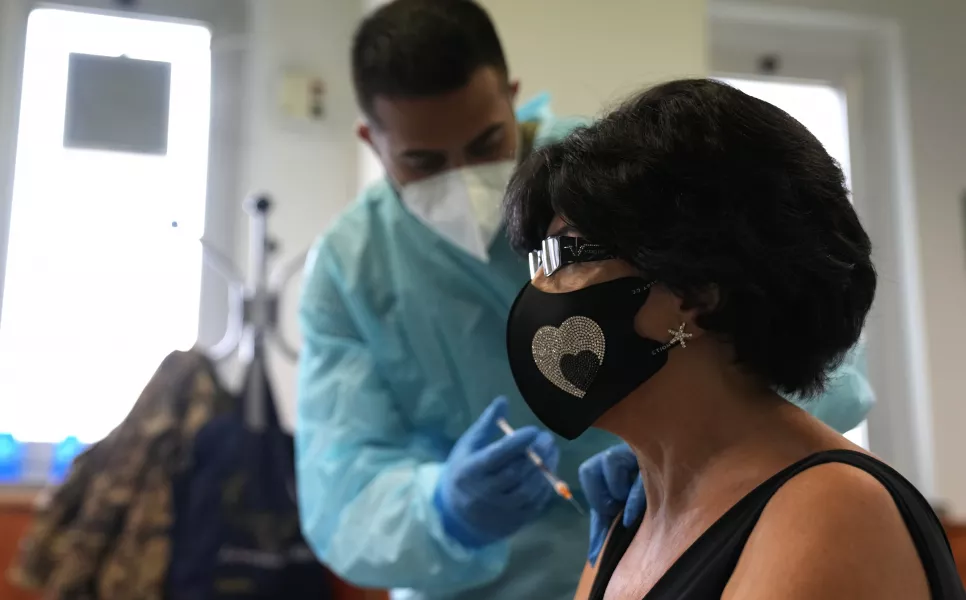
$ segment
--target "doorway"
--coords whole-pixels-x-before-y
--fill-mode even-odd
[[[929,496],[934,488],[930,404],[925,349],[912,168],[908,155],[909,123],[899,30],[892,21],[827,11],[721,2],[709,4],[712,72],[749,93],[776,104],[803,122],[841,163],[853,193],[852,201],[873,243],[873,258],[879,275],[876,299],[866,322],[864,350],[855,365],[866,375],[877,396],[866,426],[848,436],[881,456]]]
[[[805,126],[822,143],[826,150],[840,165],[845,175],[848,188],[852,188],[847,92],[826,81],[799,80],[725,75],[717,78],[732,86],[782,109]],[[864,448],[869,449],[867,420],[845,434],[846,438]],[[855,367],[868,378],[863,356],[859,356]]]

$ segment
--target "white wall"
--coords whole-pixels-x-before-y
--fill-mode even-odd
[[[280,261],[307,248],[332,219],[357,193],[359,181],[359,152],[353,129],[357,114],[350,84],[349,53],[351,34],[362,14],[360,0],[250,0],[249,79],[249,104],[246,115],[248,129],[243,189],[249,192],[269,192],[277,202],[269,220],[270,231],[281,243]],[[285,121],[279,114],[275,96],[281,73],[288,68],[301,69],[322,76],[326,84],[325,119],[321,123],[304,125]],[[280,356],[272,355],[271,371],[283,419],[290,424],[294,412],[295,366]],[[285,292],[281,312],[282,327],[288,339],[297,339],[297,303],[299,291],[297,280]],[[240,264],[247,264],[247,216],[239,215],[236,233],[236,253]]]
[[[966,3],[939,0],[754,0],[751,4],[833,10],[855,15],[892,19],[899,25],[904,58],[912,136],[911,153],[913,164],[920,258],[924,285],[924,304],[932,419],[935,490],[937,498],[948,501],[951,512],[966,519],[966,473],[960,463],[966,453],[966,438],[961,431],[966,423],[966,381],[961,344],[966,337],[966,245],[961,199],[966,187],[966,81],[963,76],[962,60],[966,53]],[[737,0],[714,0],[719,5],[735,4]]]

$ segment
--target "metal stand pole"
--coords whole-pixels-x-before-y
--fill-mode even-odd
[[[247,395],[244,399],[244,412],[246,421],[251,430],[260,431],[265,428],[265,395],[267,371],[266,335],[275,325],[275,308],[271,293],[268,287],[268,262],[270,253],[275,249],[268,237],[267,218],[272,205],[268,196],[260,196],[247,203],[245,209],[251,216],[250,225],[249,288],[246,292],[245,305],[245,317],[247,333],[245,337],[250,349],[251,363],[249,369],[250,379],[247,383]]]
[[[229,311],[226,332],[222,339],[207,351],[214,361],[221,361],[236,353],[240,362],[248,367],[247,395],[243,400],[246,423],[253,430],[263,430],[266,421],[265,394],[268,369],[267,360],[267,345],[272,342],[283,356],[293,361],[298,357],[298,350],[284,338],[279,329],[280,298],[286,283],[299,272],[307,253],[303,252],[270,273],[269,264],[272,255],[277,249],[277,244],[269,238],[267,222],[273,201],[266,195],[258,195],[245,201],[244,209],[250,216],[250,224],[248,283],[244,281],[238,270],[226,256],[202,240],[205,262],[225,278],[229,288]]]

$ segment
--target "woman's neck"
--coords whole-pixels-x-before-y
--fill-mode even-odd
[[[612,410],[600,424],[619,436],[633,448],[637,456],[645,487],[649,515],[673,518],[690,510],[713,494],[736,501],[756,485],[785,466],[834,442],[834,436],[802,411],[772,391],[750,384],[743,376],[724,373],[690,373],[688,377],[656,377]],[[733,487],[735,494],[724,493]]]

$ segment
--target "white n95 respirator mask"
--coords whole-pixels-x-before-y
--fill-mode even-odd
[[[502,227],[502,204],[505,191],[516,165],[516,161],[509,160],[450,170],[440,174],[402,186],[400,197],[405,208],[449,242],[485,263],[489,260],[488,249]]]

